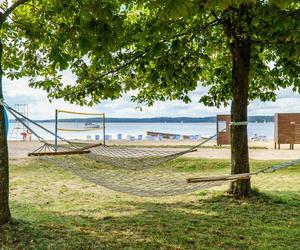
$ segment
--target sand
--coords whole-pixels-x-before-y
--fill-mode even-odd
[[[300,158],[300,145],[295,145],[295,150],[289,150],[289,145],[282,145],[281,150],[274,150],[274,141],[268,141],[264,142],[249,142],[249,147],[250,147],[249,153],[251,159],[264,160],[291,160]],[[9,147],[9,158],[12,160],[24,159],[28,158],[27,154],[38,148],[38,147],[42,145],[39,141],[9,141],[8,145]],[[210,142],[204,145],[208,146],[212,146],[207,148],[199,148],[197,152],[193,152],[185,155],[187,157],[207,158],[212,159],[230,159],[230,149],[228,145],[224,148],[214,148],[216,142]],[[191,146],[196,144],[200,142],[192,142],[183,140],[178,142],[174,141],[145,141],[139,142],[137,141],[133,142],[123,140],[125,141],[109,141],[108,144],[112,145],[149,146],[177,146],[176,150],[180,151],[184,149],[183,146]],[[163,150],[169,150],[164,148]],[[255,147],[255,149],[250,148]]]

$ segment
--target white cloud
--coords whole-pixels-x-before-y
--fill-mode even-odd
[[[148,117],[171,116],[189,116],[194,117],[213,116],[217,114],[230,112],[230,107],[222,108],[207,107],[202,104],[198,103],[199,98],[208,90],[206,88],[200,87],[191,94],[192,99],[192,103],[188,104],[185,104],[179,101],[169,102],[158,102],[152,107],[146,107],[144,106],[142,111],[136,108],[137,104],[130,102],[130,96],[128,95],[118,100],[112,101],[105,101],[93,107],[82,107],[70,104],[61,100],[55,100],[51,103],[47,100],[47,95],[44,91],[28,87],[26,79],[15,81],[10,81],[4,78],[4,93],[6,101],[9,105],[13,106],[18,103],[21,104],[26,102],[29,106],[29,114],[32,119],[49,119],[54,118],[55,109],[63,109],[87,112],[105,112],[107,117]],[[277,102],[268,102],[264,103],[257,100],[250,103],[249,108],[249,115],[272,115],[277,112],[299,112],[300,102],[299,94],[293,93],[291,89],[279,90],[277,97],[278,97]],[[73,83],[74,79],[71,73],[68,72],[63,75],[64,82]]]

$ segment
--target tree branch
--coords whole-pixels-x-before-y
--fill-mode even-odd
[[[0,14],[0,21],[3,22],[17,7],[29,1],[30,0],[19,0],[15,2],[7,9],[6,10],[6,11]]]
[[[218,23],[222,24],[225,22],[220,18],[219,18],[217,14],[213,11],[211,11],[212,16],[213,15],[217,22],[220,22]]]
[[[151,48],[147,48],[143,51],[145,52],[139,53],[130,60],[127,62],[119,66],[114,69],[103,74],[98,77],[97,76],[97,80],[98,80],[108,75],[117,73],[119,71],[125,68],[131,64],[138,59],[143,57],[150,49]]]
[[[102,78],[111,74],[114,74],[132,64],[132,63],[146,55],[150,50],[150,49],[148,46],[143,52],[139,53],[136,55],[131,59],[123,64],[119,66],[114,69],[102,74],[98,77],[97,76],[97,80],[102,79]],[[181,37],[188,34],[188,32],[184,32],[175,35],[167,39],[164,39],[159,42],[160,43],[164,43],[173,39]],[[213,21],[208,23],[204,26],[199,29],[199,31],[204,30],[212,26],[214,26],[217,24],[217,20],[215,20]]]

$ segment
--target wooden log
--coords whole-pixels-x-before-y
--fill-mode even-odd
[[[88,150],[73,150],[71,151],[55,152],[43,152],[29,153],[28,156],[48,156],[63,155],[67,155],[82,154],[86,154],[92,152]]]
[[[222,176],[210,176],[206,177],[190,178],[186,179],[187,182],[190,183],[206,182],[217,181],[226,181],[235,180],[246,179],[250,179],[252,174],[250,173],[243,173],[241,174],[230,175]]]

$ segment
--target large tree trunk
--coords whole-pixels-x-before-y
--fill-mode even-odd
[[[0,105],[0,226],[9,222],[11,218],[9,206],[9,171],[8,156],[8,152],[6,132],[6,128],[4,116],[4,109],[2,105]],[[2,84],[2,74],[3,76],[2,69],[2,43],[0,39],[0,99],[3,99]]]
[[[231,109],[232,122],[231,131],[231,174],[248,173],[249,171],[249,161],[248,146],[247,125],[239,124],[234,122],[243,122],[247,121],[248,89],[249,91],[249,77],[251,49],[251,44],[248,40],[236,39],[232,44],[231,48],[233,64],[232,73],[232,91],[233,97]],[[251,189],[250,178],[245,180],[239,180],[231,184],[230,191],[232,194],[239,198],[245,197],[249,197]]]

